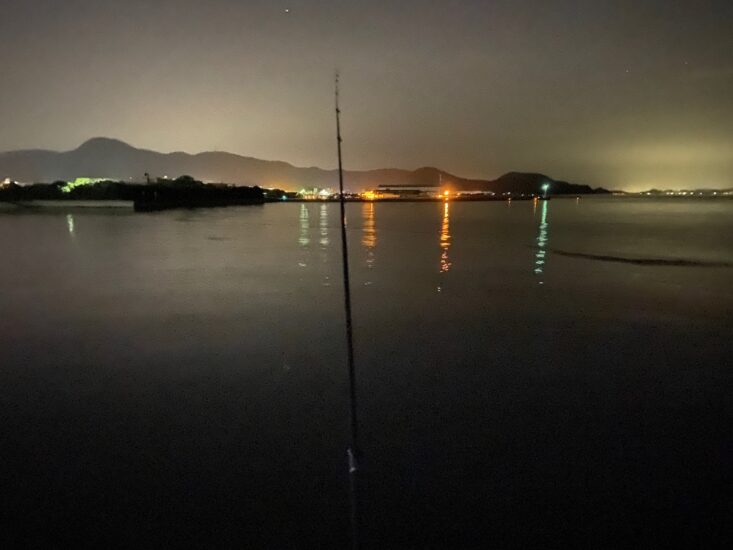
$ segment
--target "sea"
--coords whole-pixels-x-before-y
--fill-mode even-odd
[[[361,548],[731,548],[733,532],[733,199],[575,197],[538,201],[387,203],[349,203],[346,207],[358,418],[357,541]],[[288,201],[257,206],[137,213],[125,208],[62,208],[2,210],[0,226],[0,544],[4,548],[348,548],[352,543],[348,450],[350,443],[348,377],[339,204]]]

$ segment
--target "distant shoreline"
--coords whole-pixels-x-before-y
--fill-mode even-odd
[[[174,209],[199,209],[271,204],[306,203],[338,203],[340,199],[334,198],[317,199],[289,198],[285,200],[274,199],[250,202],[212,202],[168,203],[155,205],[155,208],[135,208],[135,201],[123,200],[87,200],[81,199],[0,201],[0,212],[9,212],[72,209],[110,209],[118,211],[128,211],[147,212]],[[421,198],[384,198],[368,199],[357,197],[347,197],[345,203],[439,203],[492,202],[530,202],[534,200],[545,200],[538,197],[529,196],[505,197],[453,197],[447,199],[439,197]],[[560,195],[552,196],[547,200],[566,200],[595,199],[599,197],[610,198],[617,200],[632,199],[701,200],[733,200],[733,195],[691,195],[681,196],[633,194],[621,194],[617,195]]]
[[[115,200],[33,200],[29,201],[0,201],[0,209],[55,209],[67,207],[82,208],[103,208],[126,209],[132,209],[134,204],[133,201]]]

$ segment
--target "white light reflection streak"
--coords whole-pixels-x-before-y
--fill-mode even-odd
[[[319,226],[320,230],[320,239],[319,243],[322,248],[324,248],[329,245],[328,228],[328,205],[324,203],[320,206]]]

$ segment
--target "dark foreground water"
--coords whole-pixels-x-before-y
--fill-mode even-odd
[[[570,199],[546,203],[350,204],[348,210],[363,452],[363,540],[368,548],[609,548],[730,547],[733,518],[733,201]],[[322,548],[348,545],[346,376],[337,205],[315,203],[145,214],[74,211],[0,215],[0,545],[4,548]]]

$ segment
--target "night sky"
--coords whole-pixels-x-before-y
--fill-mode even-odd
[[[306,166],[335,166],[332,79],[335,66],[341,69],[346,166],[352,169],[433,165],[462,176],[493,178],[508,170],[541,171],[556,178],[614,188],[733,187],[733,1],[592,1],[368,0],[266,0],[2,0],[0,16],[0,150],[27,148],[71,149],[92,136],[116,137],[137,146],[163,151],[222,150]]]

